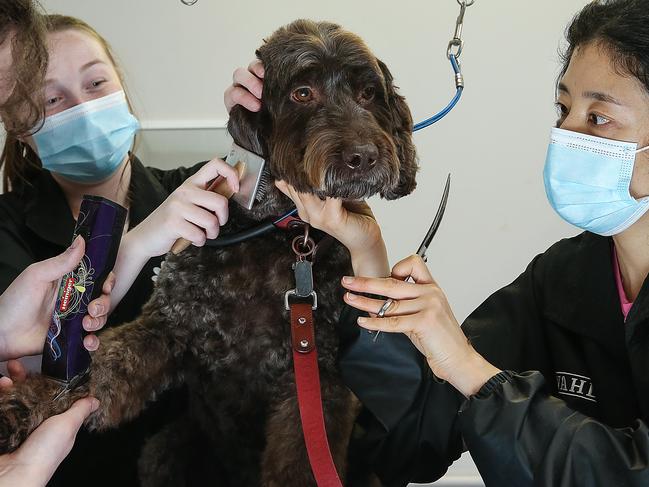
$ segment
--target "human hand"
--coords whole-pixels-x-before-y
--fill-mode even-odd
[[[359,325],[369,330],[388,332],[400,332],[406,334],[421,353],[425,356],[432,371],[438,377],[449,382],[467,397],[476,393],[485,382],[499,371],[480,356],[470,345],[459,325],[442,290],[434,280],[421,257],[413,255],[397,263],[392,270],[392,277],[382,279],[358,277],[344,277],[341,284],[350,291],[344,295],[345,302],[358,309],[376,314],[385,301],[365,297],[353,293],[369,293],[385,296],[394,300],[383,318],[375,317],[362,317],[358,319]],[[415,282],[405,281],[410,275]]]
[[[164,254],[169,251],[176,240],[182,237],[197,246],[203,246],[207,238],[212,239],[217,238],[221,226],[227,222],[229,213],[228,206],[228,199],[224,196],[205,189],[210,181],[219,176],[226,177],[228,186],[236,193],[239,189],[239,181],[237,171],[221,159],[215,158],[207,163],[195,174],[189,178],[170,195],[151,215],[125,235],[121,247],[128,249],[129,257],[139,256],[141,260],[145,261],[152,257]],[[120,271],[118,277],[121,286],[122,275]]]
[[[380,228],[368,204],[364,201],[344,201],[340,199],[330,198],[323,200],[312,194],[298,192],[290,185],[284,181],[276,181],[277,188],[290,198],[296,205],[300,218],[312,226],[329,234],[346,246],[350,253],[355,275],[361,275],[375,277],[381,277],[389,275],[389,269],[386,251]]]
[[[89,303],[88,308],[88,314],[83,317],[82,324],[83,328],[88,332],[92,332],[100,330],[106,324],[110,310],[112,309],[111,300],[112,302],[112,292],[114,288],[116,280],[115,274],[111,271],[105,280],[102,286],[102,294],[97,298]],[[96,351],[100,343],[100,339],[92,333],[88,333],[83,339],[84,347],[89,351]]]
[[[61,462],[70,451],[74,443],[76,435],[84,420],[92,413],[97,410],[99,403],[96,398],[86,397],[75,402],[68,411],[45,420],[27,439],[16,451],[0,456],[0,487],[11,487],[19,485],[28,487],[45,486]]]
[[[17,382],[23,382],[27,377],[27,371],[24,366],[20,361],[16,360],[9,360],[6,364],[8,376],[0,377],[0,391],[9,389]]]
[[[229,114],[233,106],[240,105],[250,111],[256,112],[261,109],[261,100],[263,88],[264,68],[262,63],[259,59],[255,59],[249,65],[247,69],[241,67],[236,69],[233,74],[233,84],[227,88],[224,94],[224,103]]]
[[[61,277],[77,267],[83,256],[85,249],[85,243],[82,237],[78,236],[67,250],[58,256],[30,265],[16,278],[0,297],[0,361],[41,353],[56,300],[56,294]],[[98,330],[105,324],[110,306],[110,295],[114,282],[114,275],[111,274],[106,280],[102,289],[103,294],[88,305],[88,314],[83,319],[83,326],[88,331]],[[87,335],[84,339],[84,344],[88,350],[96,350],[100,341],[95,335]],[[6,385],[6,380],[0,380],[0,385]]]

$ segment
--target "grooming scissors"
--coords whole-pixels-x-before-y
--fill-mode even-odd
[[[444,215],[450,189],[450,180],[451,176],[449,172],[447,177],[442,197],[435,216],[425,236],[416,253],[419,256],[426,262],[427,258],[426,253],[431,242],[438,230]],[[382,318],[394,301],[389,297],[384,303],[377,316]],[[380,330],[375,333],[373,340],[376,341],[380,333]],[[409,277],[404,280],[407,282],[415,282],[410,275]]]
[[[440,225],[445,211],[450,189],[450,180],[451,176],[449,172],[445,185],[443,194],[437,212],[429,229],[418,249],[416,253],[418,255],[425,261],[427,261],[426,252]]]

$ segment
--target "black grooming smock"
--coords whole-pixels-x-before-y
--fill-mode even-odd
[[[0,196],[0,294],[30,264],[52,257],[62,252],[70,245],[75,223],[63,192],[47,170],[42,170],[31,186],[26,185]],[[184,391],[169,391],[148,407],[138,418],[115,429],[100,433],[80,432],[71,453],[61,465],[48,486],[138,486],[137,461],[145,439],[156,432],[167,422],[176,418],[184,408],[185,396]],[[200,163],[190,168],[180,168],[167,171],[146,167],[134,156],[131,165],[129,228],[135,227],[151,213],[188,177],[195,173],[205,163]],[[160,265],[161,256],[148,261],[125,296],[110,316],[106,327],[117,326],[133,319],[139,315],[143,305],[151,295],[153,287],[153,268]]]
[[[387,486],[404,486],[409,482],[431,482],[444,474],[449,464],[468,448],[487,486],[507,487],[538,486],[649,486],[649,278],[645,283],[624,322],[612,264],[612,239],[588,233],[560,241],[533,260],[525,271],[511,284],[493,294],[467,318],[462,328],[476,350],[504,372],[487,383],[478,393],[467,400],[447,384],[433,378],[422,359],[400,339],[372,347],[366,333],[355,326],[356,314],[350,311],[342,324],[348,338],[339,360],[347,383],[367,408],[356,433],[356,445]]]

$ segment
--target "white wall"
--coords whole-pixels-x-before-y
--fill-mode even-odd
[[[541,174],[549,131],[554,122],[553,86],[559,68],[557,52],[566,22],[587,2],[583,0],[559,0],[536,2],[521,0],[478,0],[467,9],[464,32],[465,46],[461,58],[467,88],[459,105],[444,121],[415,135],[421,162],[418,191],[397,202],[372,201],[372,205],[382,225],[392,262],[415,251],[433,217],[447,172],[452,172],[453,184],[444,223],[429,252],[429,265],[461,320],[491,292],[514,279],[534,256],[560,238],[577,232],[559,220],[545,200]],[[415,120],[423,119],[444,106],[453,94],[452,76],[445,54],[459,8],[455,0],[389,2],[385,0],[273,1],[224,2],[201,0],[191,8],[176,0],[42,0],[47,11],[79,16],[94,26],[113,44],[127,74],[127,81],[144,128],[165,130],[145,130],[140,152],[148,165],[187,163],[224,153],[227,143],[222,129],[226,116],[221,97],[235,67],[248,64],[261,40],[277,27],[299,17],[336,21],[361,35],[378,56],[386,62],[410,104]],[[458,479],[459,475],[473,475],[469,467],[460,466],[451,485],[469,485],[471,479]]]

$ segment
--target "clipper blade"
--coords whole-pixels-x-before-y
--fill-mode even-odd
[[[265,164],[265,160],[261,157],[233,143],[226,159],[227,163],[233,166],[239,161],[245,164],[245,171],[239,183],[240,188],[238,193],[235,193],[231,198],[246,209],[251,210],[254,203],[257,192],[258,192]]]

